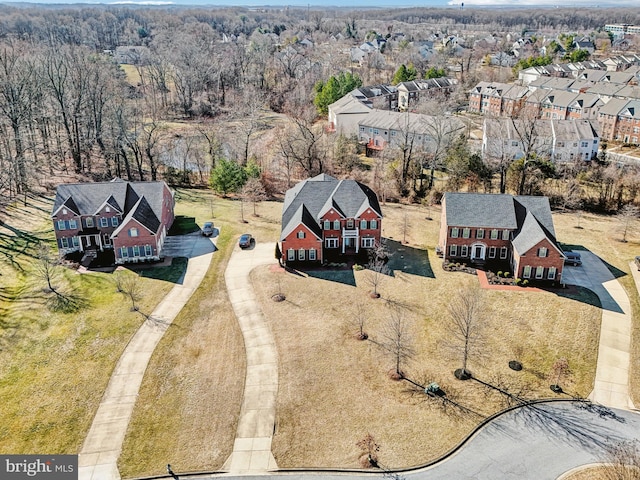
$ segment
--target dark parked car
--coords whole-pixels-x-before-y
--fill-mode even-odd
[[[214,226],[213,222],[205,222],[202,228],[202,235],[204,236],[211,237],[213,234],[214,230]]]
[[[242,234],[239,240],[239,244],[240,248],[249,248],[251,245],[253,241],[251,234]]]
[[[582,264],[581,257],[580,253],[576,252],[568,251],[569,252],[564,252],[564,254],[565,258],[564,263],[570,265],[578,266]]]

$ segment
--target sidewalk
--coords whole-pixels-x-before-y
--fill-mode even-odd
[[[278,361],[275,341],[255,297],[249,278],[250,272],[257,266],[275,263],[275,243],[254,244],[251,249],[243,250],[236,246],[228,263],[225,275],[228,294],[244,338],[247,360],[244,394],[233,451],[222,469],[232,474],[263,474],[268,471],[278,469],[271,451],[271,446],[275,423],[276,401],[278,386]]]
[[[143,323],[126,347],[113,372],[94,419],[79,455],[79,480],[117,480],[121,479],[117,466],[117,462],[146,368],[153,353],[162,336],[194,292],[199,286],[207,271],[215,248],[210,244],[216,240],[192,236],[184,237],[175,248],[172,256],[190,256],[182,284],[176,284],[151,314],[150,319]]]

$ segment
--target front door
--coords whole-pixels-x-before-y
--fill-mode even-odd
[[[486,248],[486,246],[482,244],[476,244],[472,246],[472,249],[471,260],[485,260]]]

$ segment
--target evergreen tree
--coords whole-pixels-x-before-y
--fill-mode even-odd
[[[219,160],[215,168],[211,171],[210,178],[210,187],[216,192],[223,195],[227,195],[228,193],[237,191],[243,186],[247,179],[247,174],[245,171],[237,162],[223,158]]]
[[[320,81],[315,85],[314,89],[316,93],[314,100],[314,104],[320,114],[327,114],[329,105],[333,103],[356,88],[362,86],[362,80],[358,76],[348,72],[342,72],[337,77],[332,76],[325,82]]]

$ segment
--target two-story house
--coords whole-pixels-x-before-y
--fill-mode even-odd
[[[564,260],[564,255],[556,240],[549,202],[546,197],[524,196],[516,196],[501,194],[453,193],[448,191],[443,198],[442,204],[441,225],[438,247],[446,261],[472,264],[490,267],[495,266],[503,270],[510,268],[514,277],[542,282],[561,282]]]
[[[162,249],[166,235],[174,219],[174,200],[173,193],[164,182],[127,182],[119,179],[109,182],[58,185],[51,216],[60,255],[64,255],[74,252],[81,252],[86,256],[95,256],[97,251],[113,250],[115,264],[156,260],[162,259]]]
[[[280,241],[284,264],[304,264],[309,265],[320,264],[333,260],[348,258],[373,248],[381,239],[382,212],[376,194],[367,186],[354,180],[339,180],[323,173],[315,177],[304,180],[286,192],[283,207]]]

